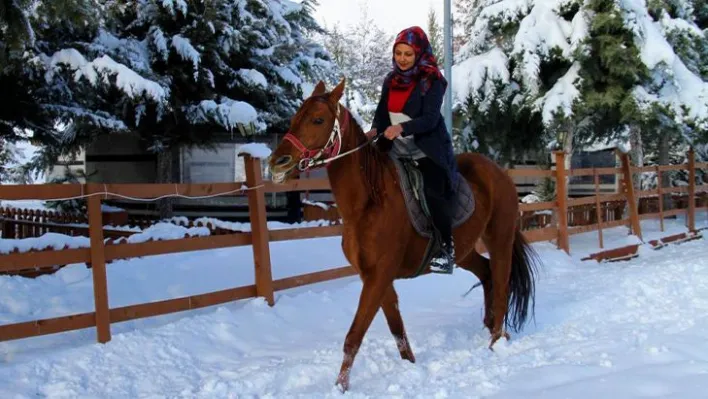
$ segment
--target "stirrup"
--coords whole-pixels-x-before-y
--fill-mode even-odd
[[[448,260],[443,257],[439,257],[433,259],[430,264],[430,271],[434,273],[447,274],[453,274],[454,264],[455,263]]]
[[[455,265],[454,250],[454,246],[449,254],[445,248],[441,248],[439,253],[431,259],[430,264],[430,268],[431,272],[435,273],[448,274],[452,274]]]

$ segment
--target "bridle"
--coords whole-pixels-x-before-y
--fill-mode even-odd
[[[363,143],[355,148],[340,154],[342,142],[342,130],[347,127],[347,123],[351,117],[346,114],[341,126],[339,120],[341,105],[337,104],[335,120],[333,128],[326,144],[321,149],[309,149],[295,136],[288,131],[283,139],[288,141],[298,149],[301,153],[301,159],[298,163],[298,169],[302,172],[313,169],[319,168],[323,165],[328,166],[330,162],[358,151],[369,143],[368,139]]]

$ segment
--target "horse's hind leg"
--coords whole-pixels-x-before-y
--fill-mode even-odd
[[[484,294],[484,306],[485,304],[484,324],[491,333],[493,328],[493,316],[491,307],[492,299],[492,281],[491,276],[490,261],[476,251],[473,251],[463,259],[457,263],[458,266],[473,273],[480,281],[482,285]]]
[[[398,296],[392,283],[388,289],[387,289],[381,305],[390,330],[395,340],[402,359],[415,363],[415,357],[410,346],[405,330],[401,314],[398,305]]]
[[[503,223],[498,223],[484,240],[490,255],[490,264],[492,292],[491,311],[492,321],[490,349],[501,337],[510,338],[508,333],[503,330],[504,323],[508,309],[509,291],[509,285],[511,274],[514,236],[514,224],[508,224],[509,228]],[[493,220],[490,226],[494,225]]]

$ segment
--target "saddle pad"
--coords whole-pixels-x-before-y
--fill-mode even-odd
[[[416,231],[422,236],[426,238],[432,237],[433,231],[432,223],[425,214],[408,177],[408,174],[402,161],[391,154],[390,157],[395,164],[399,179],[400,184],[405,200],[407,210],[411,221]],[[458,185],[454,191],[454,208],[452,224],[453,229],[457,227],[469,219],[473,213],[475,208],[475,201],[473,193],[466,179],[458,173]]]

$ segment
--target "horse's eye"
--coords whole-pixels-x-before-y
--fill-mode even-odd
[[[313,121],[314,124],[319,125],[324,123],[324,119],[322,118],[315,118]]]

